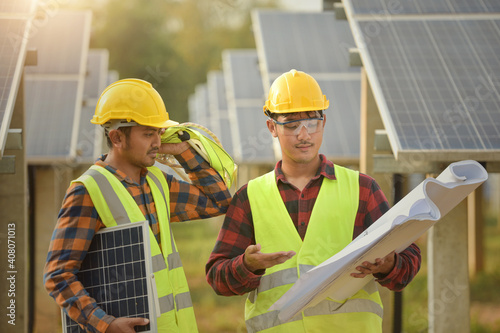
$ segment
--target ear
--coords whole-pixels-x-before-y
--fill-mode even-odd
[[[324,117],[323,122],[323,129],[324,129],[326,122],[326,116],[327,115],[323,114],[323,119]]]
[[[122,139],[122,133],[119,131],[115,129],[110,131],[109,131],[108,135],[111,141],[113,148],[121,148],[123,140]]]
[[[276,125],[272,120],[268,119],[266,120],[266,124],[269,130],[273,137],[277,137]]]

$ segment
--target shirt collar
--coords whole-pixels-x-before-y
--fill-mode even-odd
[[[314,180],[318,179],[321,176],[325,177],[329,179],[336,180],[333,162],[329,161],[323,154],[319,154],[320,159],[321,163],[313,179]],[[285,183],[289,183],[286,178],[282,170],[282,160],[276,163],[275,169],[276,181],[280,180]]]
[[[101,166],[116,176],[120,181],[124,181],[130,184],[138,184],[135,182],[123,172],[118,169],[116,169],[104,161],[106,159],[107,155],[108,154],[103,154],[95,161],[95,165]],[[141,171],[141,182],[142,184],[148,172],[147,168],[143,168]]]

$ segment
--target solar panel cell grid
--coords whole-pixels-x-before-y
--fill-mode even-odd
[[[476,13],[485,13],[500,12],[500,2],[496,0],[450,0],[446,1],[426,0],[400,0],[396,1],[392,0],[351,0],[355,15],[379,15],[422,14],[453,14]]]
[[[378,35],[370,35],[367,44],[367,51],[387,106],[388,115],[393,125],[402,150],[469,150],[500,149],[498,137],[500,132],[500,80],[497,73],[500,73],[500,32],[499,20],[461,19],[463,20],[400,20],[388,22],[386,29],[380,30]],[[371,21],[359,21],[360,31],[366,31]]]

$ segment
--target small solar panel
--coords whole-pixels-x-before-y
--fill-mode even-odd
[[[427,0],[400,0],[396,1],[392,0],[350,0],[353,11],[353,15],[381,15],[432,14],[461,14],[484,13],[496,13],[500,12],[500,1],[496,0],[449,0],[445,1]]]
[[[151,332],[156,331],[150,327],[156,327],[156,321],[152,274],[150,249],[149,244],[149,225],[147,221],[143,221],[119,226],[101,229],[94,237],[84,260],[77,275],[78,280],[82,283],[89,295],[96,300],[97,305],[107,313],[115,317],[148,318],[151,322],[145,326],[136,326],[136,332]],[[63,333],[76,333],[85,332],[76,322],[71,319],[62,311]]]

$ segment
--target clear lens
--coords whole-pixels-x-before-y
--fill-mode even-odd
[[[284,122],[280,122],[273,120],[281,134],[288,136],[295,136],[299,134],[303,127],[306,129],[307,133],[312,134],[318,132],[322,126],[322,122],[323,118],[317,118],[301,119]]]

